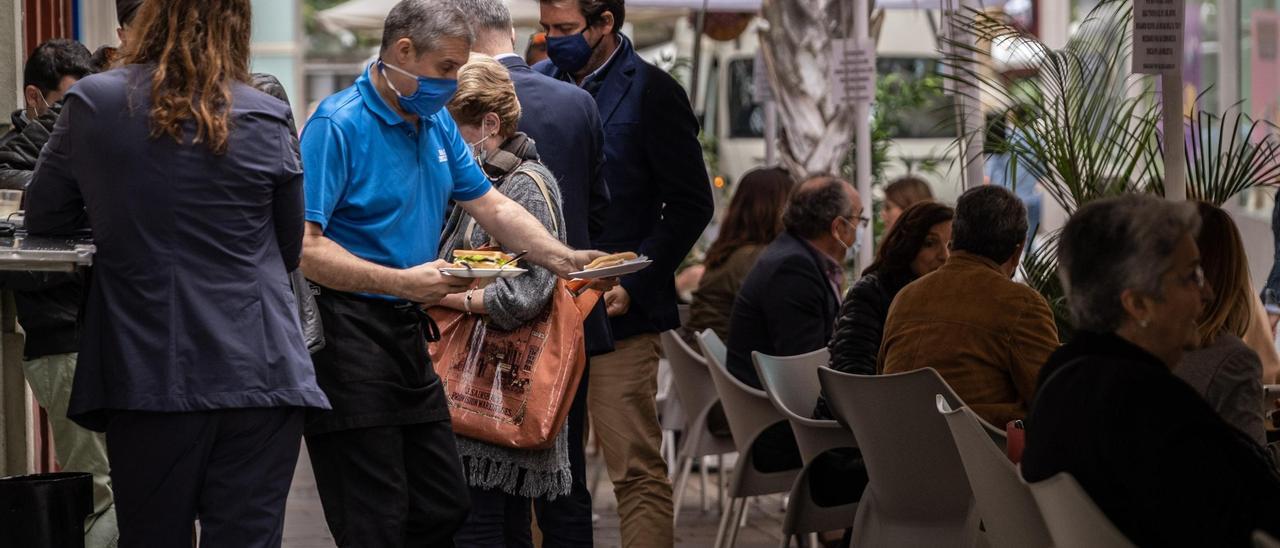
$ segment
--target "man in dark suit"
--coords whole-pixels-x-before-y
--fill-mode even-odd
[[[762,388],[751,357],[754,351],[775,356],[799,355],[826,347],[832,335],[841,300],[842,264],[850,253],[864,223],[860,198],[849,182],[830,176],[814,176],[802,183],[793,194],[784,213],[784,230],[762,253],[741,287],[732,311],[727,367],[730,373],[747,385]],[[792,431],[787,422],[780,422],[763,431],[753,444],[751,465],[764,474],[798,468],[802,463]],[[848,495],[861,493],[865,485],[865,471],[855,453],[832,455],[819,464],[824,484],[836,487],[814,495],[835,504],[854,502]]]
[[[549,62],[540,63],[535,70],[582,87],[595,98],[605,132],[605,176],[612,199],[603,233],[593,244],[606,251],[635,251],[654,260],[652,267],[621,279],[621,285],[605,294],[616,350],[593,359],[590,374],[589,408],[617,496],[623,546],[673,545],[671,487],[660,451],[661,432],[654,403],[660,346],[657,333],[679,326],[673,274],[712,217],[713,201],[697,136],[699,129],[685,92],[670,75],[641,59],[621,31],[625,16],[624,0],[540,0],[541,23],[546,31]]]
[[[568,245],[587,249],[603,230],[610,195],[604,179],[604,139],[598,111],[591,95],[578,87],[535,72],[514,50],[514,30],[509,10],[503,0],[450,0],[470,21],[475,38],[471,51],[493,57],[508,68],[522,110],[518,129],[534,140],[541,160],[555,176],[561,191]],[[535,500],[538,522],[545,544],[557,546],[592,546],[591,497],[587,487],[583,440],[588,382],[581,382],[568,418],[570,456],[573,484],[571,493],[551,501]],[[613,351],[608,322],[602,302],[584,324],[588,356]]]
[[[831,338],[841,299],[842,263],[857,239],[857,232],[863,224],[861,201],[858,194],[848,182],[829,176],[815,176],[802,183],[793,194],[784,214],[784,231],[763,252],[741,287],[733,308],[726,366],[730,373],[746,384],[761,388],[752,360],[752,351],[777,356],[799,355],[826,347]]]

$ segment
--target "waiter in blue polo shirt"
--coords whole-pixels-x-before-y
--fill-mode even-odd
[[[386,18],[380,57],[351,87],[324,100],[303,131],[301,145],[305,171],[306,225],[302,270],[320,288],[317,297],[327,345],[313,356],[318,380],[334,409],[310,416],[305,435],[326,519],[338,546],[451,546],[453,534],[466,517],[469,504],[441,383],[430,363],[425,341],[433,327],[419,308],[466,289],[469,281],[442,275],[438,269],[449,264],[435,257],[446,205],[452,199],[508,247],[529,250],[526,259],[564,276],[602,253],[572,250],[561,244],[520,206],[492,189],[444,107],[455,91],[457,69],[467,62],[473,35],[462,13],[438,1],[402,0]]]

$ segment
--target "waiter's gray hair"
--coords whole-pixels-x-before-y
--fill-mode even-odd
[[[392,8],[385,21],[381,49],[381,54],[385,55],[394,43],[403,38],[409,38],[418,54],[433,50],[443,39],[462,39],[469,51],[474,39],[471,27],[464,14],[450,3],[437,0],[402,0]]]

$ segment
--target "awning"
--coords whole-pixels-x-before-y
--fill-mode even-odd
[[[342,30],[353,31],[377,31],[382,29],[386,16],[399,0],[352,0],[317,13],[317,21],[327,29],[333,32]],[[537,0],[505,0],[511,12],[513,24],[518,27],[539,27],[540,9]],[[657,5],[647,7],[639,6],[632,0],[627,3],[627,8],[642,8],[637,11],[628,9],[627,20],[637,22],[646,20],[667,18],[682,15],[682,11],[662,8],[672,7]],[[738,3],[754,3],[754,7],[744,11],[758,11],[761,0],[729,0]]]
[[[352,31],[374,31],[382,29],[386,16],[400,0],[352,0],[320,12],[316,16],[319,23],[331,31],[345,30]],[[514,24],[518,26],[537,26],[540,16],[540,12],[537,0],[507,0]]]

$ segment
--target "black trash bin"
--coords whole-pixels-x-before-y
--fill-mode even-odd
[[[93,508],[93,487],[91,474],[65,472],[0,478],[0,546],[12,547],[84,548],[84,521]]]

